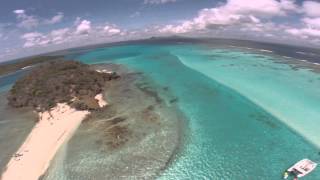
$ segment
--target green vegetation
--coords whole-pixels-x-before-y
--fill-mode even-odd
[[[58,103],[67,103],[76,109],[83,110],[89,109],[90,110],[99,108],[98,102],[93,98],[98,94],[102,92],[106,82],[120,77],[116,74],[100,73],[90,68],[90,66],[74,61],[50,61],[50,62],[42,64],[38,66],[25,76],[17,81],[12,88],[8,96],[9,105],[13,107],[31,107],[39,111],[46,111],[53,107]]]
[[[4,75],[10,73],[10,72],[14,72],[28,66],[32,66],[33,65],[45,62],[50,61],[62,59],[62,57],[58,56],[35,56],[37,57],[28,58],[26,59],[13,62],[3,63],[5,64],[0,64],[0,75]]]

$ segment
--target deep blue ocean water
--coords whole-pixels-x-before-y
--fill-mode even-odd
[[[124,65],[136,71],[141,72],[154,81],[158,87],[167,87],[172,94],[178,98],[177,105],[185,116],[188,129],[185,139],[185,144],[175,159],[161,175],[158,179],[281,179],[284,170],[300,159],[307,158],[320,162],[319,146],[320,114],[320,75],[315,70],[311,71],[310,67],[317,69],[317,65],[307,64],[296,59],[288,59],[269,52],[224,46],[219,46],[204,44],[190,44],[186,43],[178,44],[152,43],[154,44],[134,44],[114,46],[89,50],[85,52],[71,54],[67,56],[89,64],[104,63],[115,63]],[[303,179],[315,180],[320,178],[320,167]],[[281,50],[289,53],[291,49]],[[14,75],[11,80],[14,81]],[[11,83],[3,83],[7,85]]]

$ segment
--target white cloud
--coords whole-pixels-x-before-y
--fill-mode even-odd
[[[111,35],[119,34],[121,32],[120,29],[110,29],[109,32],[110,36]]]
[[[37,27],[40,25],[56,24],[57,23],[61,22],[64,16],[65,15],[61,12],[58,12],[57,15],[56,15],[49,19],[40,18],[32,15],[28,15],[25,10],[19,9],[13,11],[16,15],[16,17],[18,21],[17,26],[21,28],[24,28],[29,30]]]
[[[314,17],[320,10],[314,11],[314,7],[308,9],[308,11],[302,10],[309,2],[299,7],[293,0],[261,0],[250,3],[246,0],[227,0],[227,2],[217,7],[204,9],[200,10],[197,16],[192,19],[183,21],[175,25],[171,24],[158,28],[153,28],[161,34],[172,34],[199,35],[204,34],[222,37],[240,37],[253,38],[264,37],[279,42],[280,39],[295,40],[302,40],[306,43],[320,42],[320,17]],[[274,23],[273,18],[284,18],[294,12],[296,15],[304,13],[310,16],[301,18],[301,23],[286,24]]]
[[[22,35],[21,37],[24,39],[33,39],[43,36],[43,34],[38,32],[30,32],[32,33],[27,33]]]
[[[133,18],[138,17],[142,14],[138,11],[134,12],[134,13],[130,15],[130,18]]]
[[[311,37],[320,38],[320,31],[319,29],[305,28],[300,29],[294,28],[290,29],[287,29],[286,32],[295,36],[297,36],[304,39]]]
[[[291,5],[288,0],[281,0],[280,2],[275,0],[263,0],[255,1],[254,3],[250,3],[246,0],[228,0],[226,4],[223,6],[219,8],[229,13],[233,14],[237,13],[238,14],[245,14],[266,15],[272,16],[279,15],[286,15],[285,10],[288,10],[285,5],[285,4],[289,4]],[[293,8],[289,7],[290,11]]]
[[[249,17],[252,22],[256,23],[260,23],[261,22],[260,19],[259,19],[252,15],[249,16]]]
[[[17,18],[19,22],[17,25],[17,26],[22,28],[31,29],[37,27],[39,25],[39,21],[36,17],[28,15],[25,12],[25,10],[20,9],[12,11],[15,13]]]
[[[213,25],[223,25],[232,24],[239,21],[243,16],[243,15],[238,14],[229,12],[229,11],[222,8],[214,8],[210,9],[205,9],[201,10],[198,16],[192,21],[196,24],[203,28],[204,28],[208,25],[212,24]]]
[[[312,28],[319,28],[320,30],[320,17],[316,18],[303,18],[302,20],[306,25],[307,27]]]
[[[91,22],[87,20],[82,20],[78,25],[76,29],[76,34],[89,34],[89,33],[91,29]]]
[[[104,32],[108,35],[113,36],[111,35],[116,35],[121,33],[121,30],[114,26],[106,25],[103,30],[104,30]]]
[[[81,18],[80,17],[76,17],[76,20],[74,21],[74,25],[76,25],[80,24],[81,20]]]
[[[297,12],[301,12],[300,8],[299,7],[295,2],[295,0],[281,0],[280,3],[280,5],[283,10]]]
[[[42,47],[40,48],[51,47],[57,45],[66,46],[66,44],[76,44],[78,45],[80,41],[82,44],[87,44],[91,42],[91,44],[99,42],[103,40],[106,41],[108,38],[113,39],[117,38],[122,37],[128,33],[124,30],[122,30],[114,24],[108,24],[104,26],[98,25],[92,26],[90,20],[81,20],[81,18],[77,18],[77,24],[64,28],[52,30],[51,32],[45,34],[45,33],[36,32],[26,33],[20,37],[25,41],[23,47],[26,48],[35,48]]]
[[[58,29],[54,30],[47,34],[45,34],[37,32],[26,33],[21,36],[21,39],[25,40],[25,42],[23,46],[25,48],[44,46],[46,46],[52,44],[59,44],[63,43],[67,41],[72,37],[72,33],[70,29],[68,28],[61,28],[63,29]]]
[[[300,30],[295,28],[291,28],[293,29],[287,29],[286,32],[293,35],[300,35]]]
[[[35,46],[36,45],[42,43],[40,44],[44,44],[42,42],[44,38],[44,35],[42,33],[36,32],[30,32],[32,33],[27,33],[22,35],[21,38],[25,40],[25,42],[23,46],[24,47],[26,48]]]
[[[144,0],[144,4],[155,4],[153,5],[163,4],[175,2],[178,0]]]
[[[320,37],[320,30],[318,29],[304,28],[305,29],[301,29],[302,33],[309,36]]]
[[[256,24],[261,22],[261,19],[269,19],[275,16],[285,16],[291,12],[297,12],[298,8],[294,1],[288,0],[261,0],[250,3],[246,0],[229,0],[224,4],[214,8],[207,9],[202,9],[195,18],[185,21],[179,25],[168,25],[159,30],[161,31],[159,32],[184,33],[197,30],[211,29],[220,28],[221,26],[225,26],[247,24]],[[254,29],[257,30],[257,28]]]
[[[290,28],[286,30],[286,32],[296,37],[298,37],[302,39],[306,39],[313,42],[316,42],[320,40],[320,4],[319,2],[311,1],[304,1],[302,5],[302,12],[304,13],[304,17],[302,18],[301,19],[302,24],[300,28]]]
[[[24,14],[25,12],[25,10],[20,9],[12,11],[16,14]]]
[[[215,37],[242,38],[265,39],[278,41],[289,40],[306,43],[318,43],[320,46],[320,28],[319,3],[314,1],[307,1],[298,6],[294,0],[259,0],[252,2],[245,0],[226,0],[225,3],[220,4],[216,7],[203,9],[193,18],[162,26],[150,26],[144,29],[127,31],[112,24],[103,24],[97,25],[88,20],[82,19],[79,16],[74,23],[68,27],[53,30],[47,33],[35,32],[37,31],[26,33],[20,37],[24,42],[23,51],[32,51],[36,53],[42,52],[46,49],[51,51],[53,50],[79,46],[79,44],[83,45],[122,40],[135,39],[161,35],[176,34],[183,34],[187,36],[210,36]],[[30,29],[42,25],[54,24],[62,21],[64,17],[64,13],[58,13],[54,16],[48,19],[29,15],[24,9],[18,9],[14,11],[18,21],[18,26]],[[280,22],[292,13],[297,13],[294,15],[299,15],[301,22],[276,23],[279,21],[272,21],[276,18],[280,18]],[[177,0],[145,0],[144,3],[155,5],[179,1]],[[2,33],[2,39],[8,36],[6,31],[4,34],[0,26],[0,37]],[[140,16],[140,12],[137,11],[129,17],[135,17]]]
[[[304,17],[301,18],[301,24],[299,28],[295,27],[296,28],[286,28],[285,32],[295,37],[297,37],[301,39],[307,40],[311,42],[319,42],[320,38],[320,2],[312,1],[304,1],[301,7],[301,12],[303,13]]]
[[[44,21],[45,24],[55,24],[61,22],[64,17],[64,14],[62,12],[58,12],[57,15],[54,16],[50,19]]]
[[[37,27],[39,25],[39,21],[35,18],[31,16],[29,16],[29,17],[25,19],[18,24],[19,27],[22,27],[27,29],[31,29]]]
[[[246,25],[239,30],[247,32],[245,31],[263,32],[263,28],[261,26],[257,26],[252,24],[248,24]]]
[[[320,17],[320,2],[312,1],[307,1],[303,2],[303,10],[306,15],[312,17]]]
[[[62,28],[64,29],[59,29],[51,31],[50,35],[51,41],[54,44],[60,44],[68,40],[70,36],[70,32],[71,33],[69,28]]]
[[[69,31],[71,29],[67,28],[62,28],[64,29],[59,29],[51,31],[50,35],[51,34],[53,36],[62,36],[66,35]]]
[[[174,34],[186,33],[190,31],[194,30],[194,23],[193,23],[190,21],[186,21],[180,25],[176,26],[172,25],[167,25],[164,27],[160,29],[159,30],[160,33],[176,33]]]
[[[69,28],[62,28],[64,29],[60,29],[54,30],[47,34],[45,34],[37,32],[26,33],[21,36],[21,39],[25,40],[23,47],[26,48],[41,46],[46,46],[50,44],[60,44],[67,41],[71,36],[72,38],[72,34]]]
[[[269,33],[265,33],[267,34],[264,34],[264,36],[269,37],[274,37],[274,35]]]

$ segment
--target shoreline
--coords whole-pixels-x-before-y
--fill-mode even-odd
[[[1,180],[17,180],[22,179],[35,180],[42,176],[45,173],[49,166],[51,161],[61,146],[69,140],[85,118],[90,112],[86,110],[84,111],[79,111],[71,107],[65,103],[60,103],[52,109],[39,114],[39,120],[18,150],[10,160],[1,176]],[[100,108],[108,104],[103,99],[103,94],[99,94],[94,98],[97,100]]]
[[[88,119],[83,122],[68,143],[63,146],[55,157],[46,173],[43,175],[42,179],[47,180],[54,180],[63,177],[66,179],[108,179],[121,178],[136,179],[134,178],[155,179],[165,173],[166,169],[172,165],[183,149],[185,128],[186,126],[183,114],[177,113],[176,101],[171,102],[175,97],[167,88],[157,86],[152,80],[141,74],[126,67],[112,64],[100,64],[92,67],[99,70],[110,69],[120,74],[121,80],[110,83],[107,88],[108,90],[104,92],[104,96],[109,100],[110,106],[99,111],[93,112]]]

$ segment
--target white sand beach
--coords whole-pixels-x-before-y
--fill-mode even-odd
[[[45,173],[56,153],[61,145],[69,140],[82,121],[90,112],[88,111],[79,111],[66,104],[57,104],[57,106],[48,112],[39,113],[39,121],[33,129],[19,149],[13,156],[7,165],[7,169],[3,173],[0,179],[5,180],[36,180]],[[95,98],[98,100],[100,108],[108,104],[103,99],[102,94],[98,94]]]
[[[101,94],[97,94],[95,97],[96,100],[98,100],[98,103],[100,107],[103,107],[107,105],[107,102],[103,99],[103,95]]]

